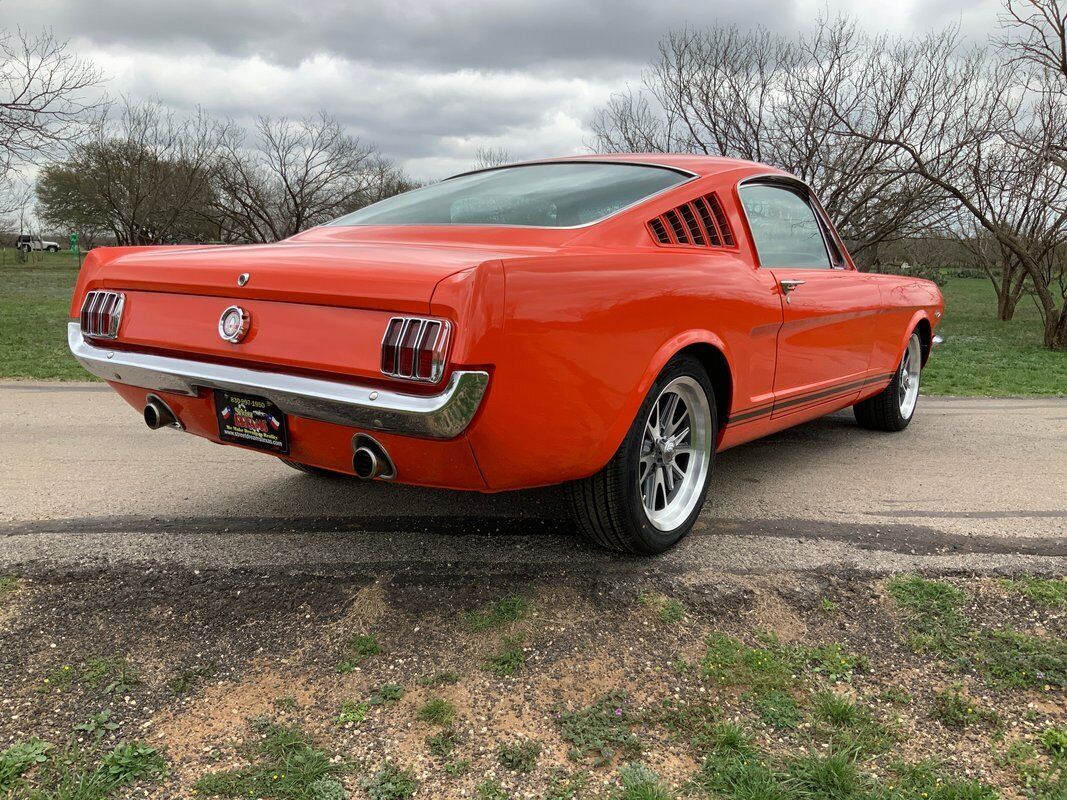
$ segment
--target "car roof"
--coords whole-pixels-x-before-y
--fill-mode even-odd
[[[701,177],[727,172],[739,171],[752,174],[765,174],[769,173],[785,175],[790,174],[762,163],[747,160],[705,155],[664,153],[613,153],[609,154],[593,154],[531,160],[486,168],[489,170],[537,164],[574,162],[595,162],[640,164],[652,166],[661,166],[686,171]],[[462,174],[467,174],[484,170],[473,170]]]

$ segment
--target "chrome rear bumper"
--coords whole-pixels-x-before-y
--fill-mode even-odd
[[[103,379],[153,390],[195,396],[200,388],[244,392],[269,399],[284,411],[297,416],[361,428],[421,437],[444,439],[456,436],[465,430],[478,410],[488,384],[488,374],[483,371],[455,371],[441,393],[434,395],[416,395],[333,381],[171,357],[99,348],[84,339],[77,321],[68,324],[68,345],[76,360],[90,373]]]

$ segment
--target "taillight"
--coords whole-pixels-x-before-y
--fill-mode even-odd
[[[435,319],[412,317],[394,317],[389,322],[382,343],[381,358],[381,372],[389,376],[434,383],[440,380],[444,372],[451,326],[448,321]]]
[[[86,296],[80,313],[80,325],[82,333],[87,336],[98,338],[113,339],[117,337],[125,300],[125,295],[119,292],[103,291],[91,291]]]

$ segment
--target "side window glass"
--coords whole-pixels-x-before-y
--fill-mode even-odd
[[[811,207],[800,195],[786,188],[763,184],[753,184],[740,187],[739,192],[749,223],[761,266],[765,268],[784,267],[816,269],[829,269],[831,265],[821,228]]]

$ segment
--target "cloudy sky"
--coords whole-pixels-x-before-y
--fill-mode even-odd
[[[434,179],[469,168],[478,146],[505,148],[515,159],[583,152],[591,138],[587,126],[594,110],[615,91],[640,81],[641,68],[654,56],[658,38],[670,28],[718,24],[763,25],[783,31],[797,30],[822,11],[854,13],[868,29],[910,34],[957,23],[971,37],[984,40],[997,24],[999,0],[627,0],[180,0],[0,0],[2,24],[32,29],[50,25],[82,55],[95,61],[109,77],[107,92],[137,99],[155,97],[180,110],[201,106],[214,115],[246,121],[259,114],[302,116],[326,108],[357,134],[377,145],[419,179]]]

